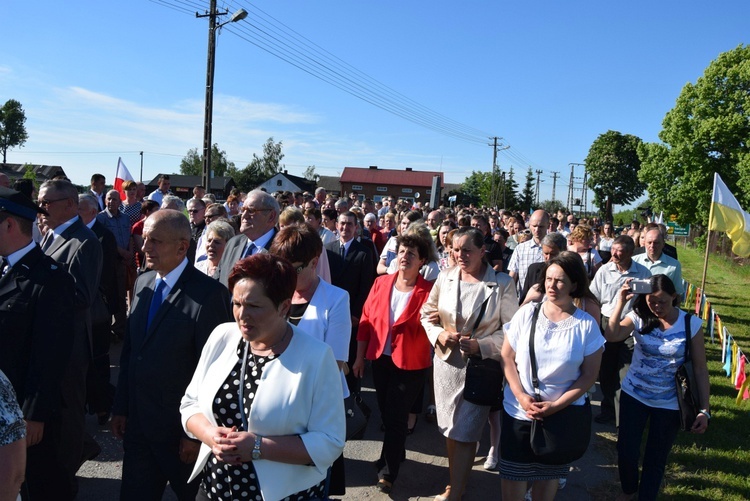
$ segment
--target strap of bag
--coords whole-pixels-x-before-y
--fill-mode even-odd
[[[690,361],[691,359],[691,347],[692,341],[690,324],[691,314],[687,311],[684,318],[685,320],[685,334],[686,338],[685,349],[685,362]]]
[[[478,326],[482,319],[485,313],[488,302],[494,293],[497,284],[495,281],[495,287],[492,287],[492,291],[490,293],[485,299],[481,305],[479,314],[475,322],[470,335],[470,338],[473,338]],[[497,277],[497,271],[494,276]]]
[[[534,342],[535,333],[537,320],[542,303],[540,303],[535,306],[532,318],[532,322],[529,340],[529,349],[532,374],[532,383],[534,387],[537,401],[540,401],[539,383],[538,379],[536,359],[535,357]]]

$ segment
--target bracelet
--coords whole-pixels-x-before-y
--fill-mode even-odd
[[[700,410],[699,410],[698,414],[702,414],[706,416],[709,421],[711,418],[711,416],[708,410],[706,409],[702,409]]]

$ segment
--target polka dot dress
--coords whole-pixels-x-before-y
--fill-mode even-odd
[[[249,461],[239,465],[229,465],[218,460],[211,453],[204,467],[202,488],[210,500],[221,500],[244,501],[250,500],[263,501],[260,486],[253,463]],[[235,426],[242,431],[242,418],[238,403],[239,387],[244,351],[244,341],[241,341],[237,349],[238,361],[216,394],[213,406],[214,417],[219,426],[231,427]],[[265,365],[275,359],[276,355],[272,354],[264,357],[249,355],[245,372],[243,398],[242,406],[247,417],[261,381],[261,375]],[[287,497],[283,501],[294,501],[322,499],[324,494],[325,480],[315,486]]]

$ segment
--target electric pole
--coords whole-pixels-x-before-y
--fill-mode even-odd
[[[196,13],[196,18],[209,18],[207,68],[205,98],[204,123],[203,158],[203,164],[202,183],[206,189],[207,193],[211,193],[211,174],[212,130],[213,96],[214,71],[215,67],[216,35],[217,29],[230,22],[236,22],[245,18],[248,14],[243,8],[234,13],[229,21],[219,24],[217,22],[217,18],[228,14],[228,11],[218,12],[216,0],[210,0],[210,9],[203,14]]]
[[[555,203],[555,196],[556,184],[559,172],[553,172],[552,175],[553,180],[552,193],[551,201]]]
[[[490,206],[494,207],[498,205],[498,201],[500,189],[498,185],[499,177],[499,170],[497,164],[497,152],[510,148],[511,146],[499,147],[499,142],[503,138],[496,137],[492,137],[493,143],[488,145],[493,147],[493,159],[491,179]]]
[[[536,170],[537,177],[536,184],[536,204],[537,208],[538,208],[540,201],[540,181],[541,183],[540,176],[543,171],[541,170]]]

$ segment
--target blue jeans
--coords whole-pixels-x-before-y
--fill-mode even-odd
[[[650,407],[637,400],[624,391],[621,391],[619,429],[617,446],[618,456],[618,467],[622,490],[626,494],[633,494],[637,492],[639,501],[656,500],[663,477],[668,456],[679,429],[679,411]],[[647,420],[650,424],[644,454],[639,486],[638,470],[640,455],[641,443]]]

